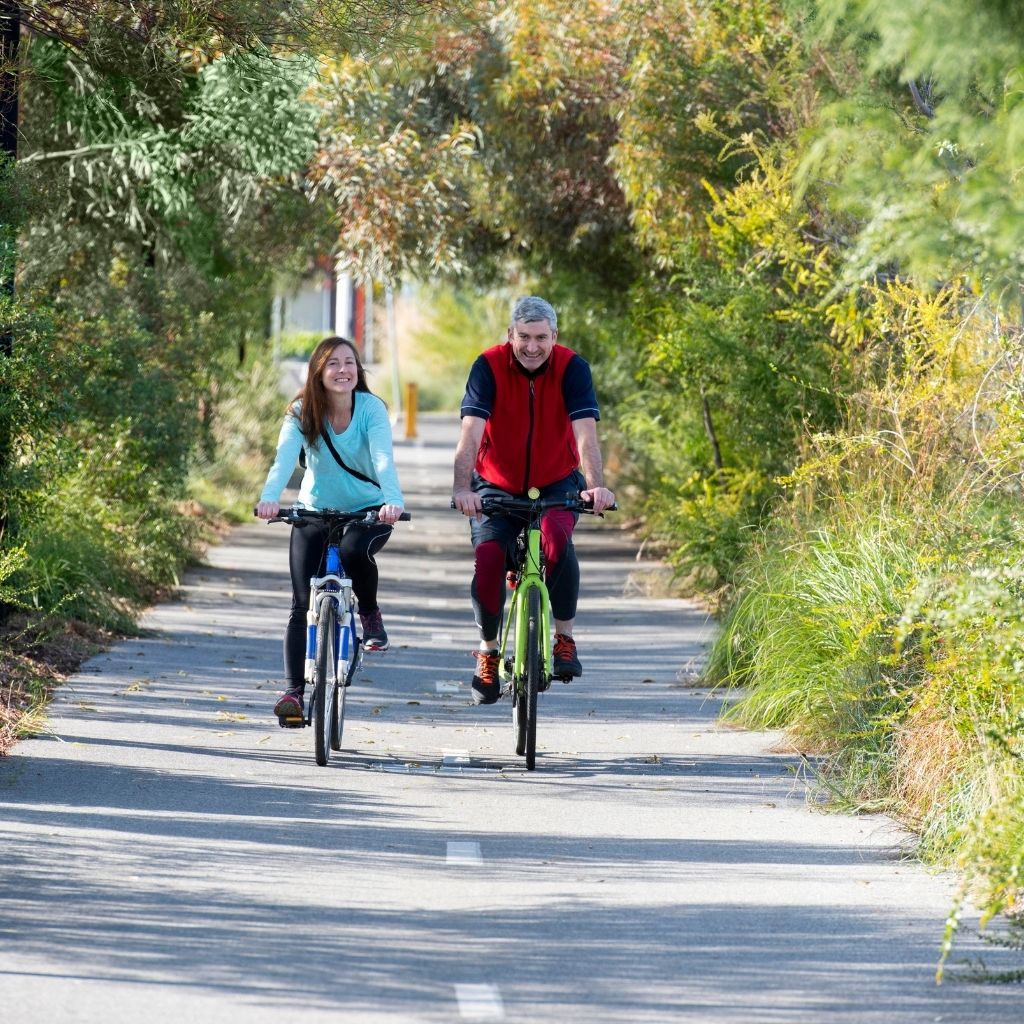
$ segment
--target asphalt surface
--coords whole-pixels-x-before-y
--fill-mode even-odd
[[[417,440],[398,442],[399,468],[414,522],[400,525],[379,559],[390,652],[371,656],[349,694],[344,753],[317,769],[311,730],[280,730],[270,712],[280,676],[280,641],[287,605],[287,528],[257,523],[238,529],[184,580],[179,599],[149,611],[143,634],[90,661],[54,700],[47,732],[0,763],[0,1018],[5,1024],[215,1022],[632,1022],[904,1024],[1021,1021],[1020,986],[934,985],[933,973],[954,883],[901,857],[907,839],[888,819],[824,814],[809,805],[798,760],[778,750],[779,736],[719,727],[720,697],[694,684],[713,627],[693,604],[642,596],[657,566],[637,561],[634,543],[608,523],[583,522],[577,530],[584,584],[577,633],[585,676],[541,696],[537,771],[528,774],[514,752],[509,703],[473,708],[467,695],[475,640],[467,596],[471,559],[466,522],[447,508],[456,424],[427,418]],[[957,956],[982,950],[968,934]]]

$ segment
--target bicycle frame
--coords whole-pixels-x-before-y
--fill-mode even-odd
[[[546,679],[550,681],[553,665],[549,592],[543,577],[543,563],[541,547],[540,514],[531,513],[530,521],[525,530],[525,550],[513,595],[511,606],[503,627],[499,659],[499,679],[510,686],[524,678],[526,671],[527,617],[527,601],[529,592],[534,589],[539,592],[541,607],[541,649],[544,654],[543,672]],[[515,623],[514,647],[509,658],[509,639]]]

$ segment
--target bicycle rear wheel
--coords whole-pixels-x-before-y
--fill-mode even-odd
[[[334,599],[326,599],[321,605],[317,629],[316,677],[313,698],[313,721],[315,736],[315,759],[317,765],[324,766],[328,763],[331,747],[332,719],[335,713],[337,688],[337,669],[335,639],[335,627],[337,619],[337,607]]]
[[[537,713],[537,700],[543,661],[541,649],[542,624],[541,619],[542,606],[539,589],[531,588],[527,600],[526,671],[522,695],[523,705],[522,717],[525,721],[525,750],[526,766],[529,771],[535,768]]]
[[[347,622],[341,624],[339,654],[339,677],[336,684],[335,699],[331,717],[331,732],[330,745],[332,750],[337,751],[341,749],[347,688],[351,683],[361,659],[361,646],[354,627],[354,614],[350,608]]]

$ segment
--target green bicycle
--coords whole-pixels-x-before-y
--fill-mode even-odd
[[[535,767],[538,693],[548,690],[553,677],[552,631],[549,595],[544,576],[544,563],[541,545],[541,522],[544,512],[550,509],[563,509],[578,513],[597,514],[576,494],[569,493],[560,498],[541,499],[538,488],[530,488],[527,499],[508,496],[488,496],[480,498],[483,515],[503,515],[522,519],[523,525],[516,541],[516,551],[509,581],[513,589],[511,607],[504,620],[499,648],[499,678],[512,699],[516,755],[525,756],[526,769],[533,771]],[[617,511],[616,505],[606,511]]]

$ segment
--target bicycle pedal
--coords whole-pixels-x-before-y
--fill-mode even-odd
[[[279,716],[278,721],[281,728],[301,728],[306,724],[302,717],[287,717]]]

